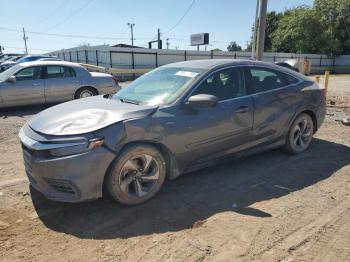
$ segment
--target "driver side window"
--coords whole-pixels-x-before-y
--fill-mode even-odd
[[[243,70],[237,67],[232,68],[224,69],[214,73],[201,83],[199,87],[194,91],[192,95],[203,94],[207,94],[216,96],[221,101],[231,99],[242,96],[246,94],[244,81],[244,77]]]
[[[39,79],[41,74],[41,67],[29,67],[21,70],[15,74],[16,78],[17,81],[32,80]]]

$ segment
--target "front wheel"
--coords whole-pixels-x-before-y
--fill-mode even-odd
[[[303,113],[296,118],[290,128],[287,135],[286,142],[284,149],[286,152],[294,154],[300,153],[306,150],[309,146],[311,142],[313,134],[314,134],[314,126],[313,121],[309,115],[305,113]]]
[[[113,163],[107,176],[106,185],[111,196],[119,203],[127,205],[134,205],[142,203],[153,197],[161,188],[164,182],[166,175],[166,165],[162,154],[152,146],[142,144],[129,147]]]

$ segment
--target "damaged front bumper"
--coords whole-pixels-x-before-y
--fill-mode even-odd
[[[22,144],[23,156],[26,173],[31,185],[37,190],[42,193],[49,199],[57,201],[72,202],[80,202],[101,197],[104,177],[109,165],[114,159],[115,155],[103,146],[89,148],[89,139],[80,137],[75,140],[74,138],[64,139],[54,139],[43,141],[35,139],[26,133],[24,127],[20,132],[19,136]],[[65,155],[68,151],[69,155]]]

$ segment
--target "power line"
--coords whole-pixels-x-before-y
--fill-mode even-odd
[[[21,47],[13,46],[4,46],[5,48],[9,48],[14,49],[21,50],[25,51],[25,48]],[[46,49],[30,48],[31,50],[42,51],[58,51],[56,50]]]
[[[124,40],[128,40],[131,38],[125,37],[112,37],[102,36],[82,35],[64,34],[50,33],[35,31],[30,31],[26,30],[26,35],[30,34],[43,36],[56,37],[72,38],[81,39],[87,39],[94,40],[98,39],[103,40],[109,40],[113,41]],[[169,40],[179,42],[185,43],[189,42],[189,39],[183,38],[169,37],[168,36]],[[1,27],[0,26],[0,30],[13,32],[17,32],[22,34],[22,30],[13,28]],[[231,42],[233,40],[213,40],[212,43],[218,43],[227,44]],[[133,40],[147,40],[151,38],[149,37],[139,37],[135,39]],[[246,43],[247,40],[234,40],[238,43]],[[140,46],[147,46],[148,42],[143,43],[145,44],[137,44]],[[129,28],[125,28],[127,29],[123,32],[123,36],[126,33]],[[153,37],[151,41],[155,40],[157,38],[157,34],[155,37]]]
[[[75,16],[73,15],[76,15],[86,8],[89,4],[91,4],[92,1],[95,1],[93,0],[88,0],[90,1],[85,2],[85,4],[81,6],[73,12],[68,16],[66,17],[62,20],[53,26],[48,29],[51,30],[65,23],[70,20]]]
[[[169,29],[169,30],[164,33],[165,34],[169,33],[170,32],[178,26],[182,21],[191,9],[194,4],[196,0],[192,0],[191,4],[189,6],[185,12],[175,25]]]
[[[62,34],[50,33],[34,31],[26,31],[27,33],[39,35],[51,36],[60,37],[74,38],[78,38],[95,39],[102,39],[113,40],[130,39],[128,38],[119,38],[99,36],[94,36],[80,35]],[[22,32],[21,30],[17,29],[2,27],[0,27],[0,30],[8,31],[21,32]],[[147,39],[149,38],[144,38]]]
[[[49,14],[44,17],[44,18],[40,20],[40,23],[42,23],[47,20],[47,19],[52,17],[52,15],[53,15],[59,10],[63,7],[69,2],[70,2],[70,0],[66,0],[62,2],[57,6],[57,7],[50,12],[49,13]]]

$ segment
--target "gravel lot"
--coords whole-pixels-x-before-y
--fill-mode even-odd
[[[0,261],[252,261],[349,261],[350,255],[350,128],[337,121],[350,114],[350,75],[331,78],[329,97],[336,104],[329,108],[325,123],[317,133],[309,151],[299,155],[288,155],[277,150],[249,157],[182,176],[174,181],[168,181],[161,192],[151,201],[137,207],[124,207],[117,204],[108,197],[92,202],[77,204],[64,204],[46,200],[37,192],[29,188],[24,171],[17,134],[24,122],[45,107],[22,108],[0,111]]]

